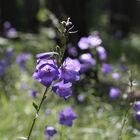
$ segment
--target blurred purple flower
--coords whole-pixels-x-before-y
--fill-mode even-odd
[[[4,53],[4,57],[0,62],[0,75],[3,75],[6,71],[9,66],[10,66],[9,62],[13,53],[13,48],[9,47],[8,49],[7,47],[5,54]]]
[[[59,124],[68,126],[72,126],[72,124],[73,120],[77,118],[77,117],[74,113],[71,107],[68,107],[63,110],[59,112]]]
[[[51,126],[46,126],[45,128],[45,132],[44,132],[47,137],[50,138],[54,136],[57,132],[55,128]]]
[[[17,32],[15,28],[12,28],[8,29],[5,33],[6,37],[10,38],[14,38],[17,37]]]
[[[98,35],[94,34],[92,36],[91,34],[88,38],[90,45],[91,48],[98,46],[102,43],[102,41],[100,37]]]
[[[9,29],[11,27],[11,23],[9,21],[5,21],[3,25],[4,27],[4,29]]]
[[[50,115],[51,113],[51,109],[46,109],[45,112],[46,115]]]
[[[83,50],[90,48],[89,47],[89,38],[87,37],[83,37],[79,40],[78,45],[81,50]]]
[[[140,123],[140,111],[136,112],[136,113],[135,117],[138,122]]]
[[[86,54],[82,54],[80,57],[80,61],[84,63],[90,64],[91,66],[95,66],[96,64],[96,60],[94,59],[93,58],[91,54],[89,53],[84,53]]]
[[[79,102],[83,102],[85,99],[85,95],[80,94],[80,95],[77,96],[77,99]]]
[[[3,75],[6,71],[9,65],[8,60],[4,58],[0,61],[0,75]]]
[[[113,73],[112,74],[112,78],[117,81],[118,80],[122,79],[121,78],[121,75],[119,73],[115,72]]]
[[[84,73],[91,69],[92,67],[93,66],[87,63],[85,63],[81,64],[81,66],[80,73]]]
[[[106,50],[101,46],[97,47],[96,49],[99,56],[99,59],[102,60],[106,60],[107,58]]]
[[[81,79],[80,78],[79,72],[80,70],[81,65],[79,61],[76,59],[72,59],[68,57],[68,59],[67,57],[63,63],[62,67],[60,69],[60,77],[63,81],[64,79],[64,82],[71,82],[77,80]]]
[[[29,91],[29,95],[34,98],[38,97],[37,96],[37,91],[36,91],[32,89]]]
[[[76,48],[74,47],[68,47],[68,52],[70,56],[77,56],[78,53]]]
[[[105,64],[105,62],[102,66],[102,73],[106,75],[107,74],[111,73],[112,69],[111,65],[109,64]]]
[[[21,72],[22,71],[26,70],[25,69],[25,65],[26,61],[30,59],[31,57],[31,55],[27,53],[23,53],[19,55],[16,57],[16,63],[19,64]]]
[[[27,85],[26,83],[22,83],[21,85],[21,89],[24,90],[26,90],[28,86]]]
[[[37,63],[36,69],[32,77],[37,81],[41,83],[45,86],[47,87],[50,86],[53,81],[58,79],[59,77],[58,75],[59,73],[56,62],[53,60],[38,60]]]
[[[5,58],[8,59],[13,55],[13,48],[9,47],[6,49]]]
[[[134,107],[136,111],[140,111],[140,101],[136,101],[134,105]]]
[[[128,69],[127,66],[123,65],[125,64],[120,64],[120,70],[125,71],[129,70]]]
[[[119,97],[121,92],[120,89],[113,87],[111,87],[109,93],[109,97],[114,100],[118,97]]]
[[[72,83],[68,82],[70,83],[65,83],[62,81],[57,83],[53,86],[52,90],[53,88],[53,91],[57,93],[58,95],[66,100],[67,99],[71,96],[72,96]]]

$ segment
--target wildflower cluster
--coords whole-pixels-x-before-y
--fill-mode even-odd
[[[72,82],[80,79],[80,67],[81,65],[79,61],[75,59],[72,59],[68,57],[63,61],[63,57],[65,52],[66,46],[64,43],[61,50],[61,47],[58,52],[51,52],[41,53],[36,55],[37,60],[37,64],[34,72],[32,76],[34,79],[46,87],[46,89],[42,97],[42,99],[39,105],[36,105],[34,102],[33,105],[36,110],[36,115],[38,116],[41,106],[43,102],[46,98],[46,95],[49,91],[49,89],[53,90],[53,91],[65,100],[72,96]],[[59,124],[63,125],[72,126],[72,122],[75,118],[76,120],[76,116],[73,112],[71,107],[69,107],[59,112]],[[73,33],[76,31],[72,32],[73,26],[71,21],[70,23],[70,18],[65,22],[64,20],[62,23],[64,29],[62,33],[66,44],[66,42],[66,38],[69,33]],[[52,136],[58,132],[51,126],[46,126],[45,130],[45,134],[49,140]],[[35,117],[32,123],[27,140],[29,140],[35,123],[37,117]],[[21,55],[17,59],[18,64],[19,63],[24,64],[24,58],[23,60]],[[36,97],[36,93],[32,91],[30,96]]]
[[[42,54],[38,54],[37,57],[38,58],[37,63],[36,69],[33,75],[33,78],[45,86],[48,87],[53,83],[52,90],[61,97],[65,99],[68,99],[72,94],[72,82],[80,79],[79,70],[80,72],[80,64],[77,60],[69,58],[69,57],[64,60],[63,64],[59,67],[58,64],[57,60],[49,57],[51,53],[44,53]]]
[[[8,38],[13,39],[11,38],[16,38],[17,36],[17,32],[15,28],[13,27],[12,26],[10,22],[8,21],[7,21],[3,24],[4,30],[4,35]]]

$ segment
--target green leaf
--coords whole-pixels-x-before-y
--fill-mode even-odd
[[[37,112],[38,108],[38,105],[37,104],[33,102],[32,104],[33,106],[36,110]]]

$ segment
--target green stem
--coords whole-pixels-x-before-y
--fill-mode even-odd
[[[60,136],[60,140],[63,140],[63,127],[64,129],[63,125],[61,125]]]
[[[41,100],[35,115],[35,118],[34,118],[29,132],[27,140],[29,140],[33,129],[36,121],[41,107],[43,103],[46,98],[46,95],[48,92],[49,91],[48,88],[46,88]]]
[[[130,107],[128,107],[125,113],[123,118],[122,125],[120,133],[118,140],[121,140],[122,138],[122,133],[127,120],[128,119],[126,119],[130,109]]]
[[[122,140],[122,133],[126,123],[126,121],[129,111],[134,104],[134,102],[131,104],[130,105],[127,109],[125,113],[123,118],[122,125],[119,137],[118,136],[118,140]],[[130,98],[129,96],[127,102],[130,103],[131,101],[133,90],[133,84],[132,73],[130,70],[130,76],[129,80],[130,84],[129,82],[130,86],[129,84],[130,92]]]

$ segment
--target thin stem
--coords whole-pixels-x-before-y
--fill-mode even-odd
[[[60,140],[63,140],[63,127],[64,129],[63,125],[61,125],[60,136]]]
[[[67,41],[66,36],[64,34],[62,41],[63,39],[63,45],[62,54],[60,62],[62,62],[64,58],[64,56],[66,49],[67,45],[66,47]]]
[[[124,127],[126,123],[126,119],[128,115],[130,109],[134,104],[134,102],[131,104],[130,105],[127,109],[125,113],[123,118],[124,118],[122,122],[122,125],[119,137],[118,136],[118,140],[121,140],[122,138],[122,134]],[[132,71],[130,71],[129,85],[130,91],[130,96],[127,101],[129,104],[131,101],[133,90],[133,82],[132,75]]]
[[[123,118],[124,118],[122,122],[122,125],[120,133],[118,140],[121,140],[122,138],[122,133],[127,120],[128,119],[126,119],[130,109],[130,107],[128,107],[125,113]]]
[[[49,88],[46,88],[41,100],[35,115],[35,118],[34,118],[29,132],[27,140],[29,140],[33,129],[36,121],[41,107],[43,103],[46,98],[46,95],[49,90],[47,89]]]

